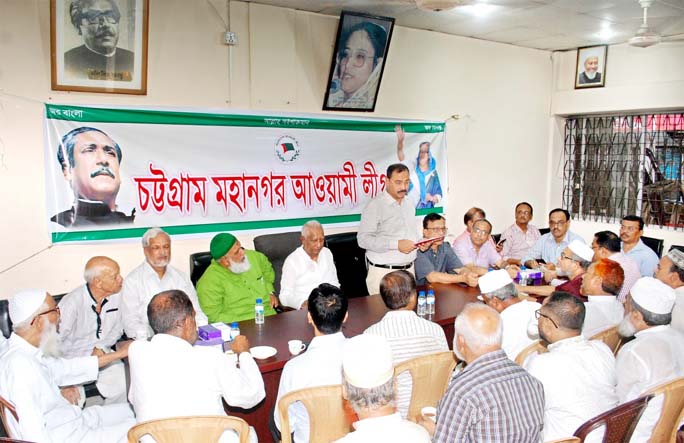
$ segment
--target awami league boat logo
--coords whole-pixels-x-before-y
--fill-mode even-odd
[[[278,138],[275,144],[275,153],[278,158],[284,163],[290,163],[295,161],[299,157],[301,152],[300,149],[299,144],[296,139],[290,136],[285,135]]]

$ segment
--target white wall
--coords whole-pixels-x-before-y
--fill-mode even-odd
[[[50,245],[45,222],[42,117],[44,101],[56,103],[185,106],[306,112],[320,112],[336,34],[337,18],[297,11],[238,2],[230,3],[230,25],[238,34],[239,44],[231,51],[220,42],[227,8],[225,0],[212,0],[221,19],[205,0],[150,0],[150,22],[148,96],[133,96],[58,92],[50,90],[49,0],[0,0],[0,203],[3,210],[0,234],[0,272]],[[519,200],[529,200],[541,216],[547,209],[548,155],[549,133],[548,120],[552,82],[552,64],[548,52],[404,28],[396,26],[374,116],[403,118],[444,119],[455,113],[463,117],[448,124],[449,180],[448,224],[454,234],[462,231],[462,213],[473,204],[484,207],[498,232],[512,222],[513,206]],[[91,255],[106,254],[120,262],[124,275],[143,259],[138,241],[124,244],[55,245],[0,275],[0,297],[6,297],[22,287],[45,287],[53,293],[65,292],[81,283],[82,266]],[[208,238],[196,239],[175,239],[172,264],[187,271],[188,253],[208,249]],[[240,236],[249,247],[253,233]]]

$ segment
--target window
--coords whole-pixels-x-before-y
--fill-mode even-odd
[[[626,215],[633,214],[641,215],[648,225],[684,230],[684,190],[683,186],[684,164],[684,112],[673,113],[597,116],[574,116],[566,119],[564,149],[564,205],[576,219],[607,222],[616,222]]]

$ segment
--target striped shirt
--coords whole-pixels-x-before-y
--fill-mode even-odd
[[[504,351],[498,350],[482,356],[467,365],[465,369],[454,377],[445,395],[438,405],[436,427],[432,443],[457,443],[479,442],[502,443],[538,443],[541,439],[544,414],[544,393],[542,384],[519,366],[508,359]]]
[[[391,346],[394,365],[415,357],[449,350],[443,329],[437,324],[419,317],[414,311],[402,310],[388,311],[379,322],[366,329],[363,333],[378,335],[385,337]],[[409,373],[403,373],[397,379],[397,409],[404,419],[407,415],[411,396],[412,381]]]

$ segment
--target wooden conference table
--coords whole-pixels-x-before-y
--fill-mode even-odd
[[[263,443],[272,441],[268,426],[270,414],[273,410],[277,396],[278,388],[283,366],[292,358],[288,348],[288,340],[299,339],[308,344],[313,338],[313,331],[307,320],[307,311],[299,310],[266,317],[264,325],[256,325],[253,320],[240,322],[240,332],[248,338],[251,346],[267,345],[276,348],[278,354],[265,360],[256,360],[264,379],[266,398],[255,407],[248,410],[239,408],[227,407],[227,413],[244,419],[256,429],[259,441]],[[454,319],[467,303],[477,301],[478,289],[457,285],[432,284],[436,294],[435,314],[425,317],[437,323],[444,329],[448,343],[451,349],[454,332]],[[348,321],[341,328],[346,338],[361,334],[366,328],[380,320],[388,310],[385,306],[379,294],[366,297],[349,299]]]

